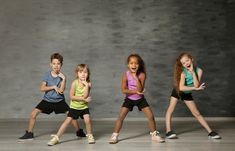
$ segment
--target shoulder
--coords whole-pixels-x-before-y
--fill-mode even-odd
[[[47,79],[51,77],[51,72],[50,71],[46,71],[48,72],[44,73],[43,78],[44,82],[45,80],[49,80]]]
[[[76,79],[72,81],[72,85],[76,85],[78,83],[78,79],[77,81]]]
[[[129,73],[130,75],[129,71],[127,71],[123,73],[122,76],[123,78],[128,76]]]
[[[196,71],[198,72],[202,72],[203,71],[200,67],[196,67]]]
[[[196,68],[196,72],[200,77],[202,75],[203,71],[201,68],[197,67]]]
[[[137,76],[140,78],[146,78],[146,74],[143,72],[142,72]]]

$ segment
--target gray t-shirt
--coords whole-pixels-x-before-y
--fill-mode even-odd
[[[45,93],[43,97],[43,100],[54,103],[59,102],[63,100],[65,100],[64,94],[61,94],[57,93],[54,89],[46,92]],[[62,78],[58,76],[57,77],[53,77],[51,74],[51,71],[49,71],[44,75],[43,80],[45,83],[46,81],[46,85],[49,86],[53,86],[57,85],[55,86],[59,87],[62,81]]]

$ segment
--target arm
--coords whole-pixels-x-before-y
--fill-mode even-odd
[[[199,90],[203,90],[205,88],[205,84],[203,83],[196,87],[195,84],[193,87],[185,86],[185,77],[184,73],[181,73],[181,76],[179,86],[179,90],[182,91],[186,91]],[[198,80],[197,80],[199,84],[199,80],[200,81],[202,75],[202,71],[198,73],[201,73],[199,74],[198,75]]]
[[[87,99],[88,98],[90,93],[91,83],[86,81],[84,81],[82,82],[85,87],[84,88],[85,90],[83,95],[84,99]]]
[[[145,84],[146,75],[143,73],[142,72],[138,78],[136,74],[132,76],[136,79],[137,83],[137,91],[139,92],[143,92]]]
[[[195,72],[194,67],[192,64],[188,70],[192,73],[193,77],[194,87],[198,88],[200,85],[200,83],[202,75],[202,70],[200,69],[198,69],[198,77],[196,71]]]
[[[65,76],[61,71],[58,76],[62,78],[62,80],[59,87],[59,93],[61,94],[65,91],[66,83],[66,77]]]
[[[40,89],[40,91],[45,92],[58,88],[55,86],[47,86],[47,84],[44,80],[41,84]]]
[[[86,87],[85,85],[85,92],[83,96],[75,96],[75,93],[76,89],[75,91],[76,85],[74,80],[71,86],[70,93],[70,99],[76,101],[88,102],[89,100],[89,94],[90,90],[89,83]]]
[[[136,94],[141,93],[144,89],[145,82],[145,78],[146,78],[144,73],[141,73],[140,78],[136,77],[137,85],[137,90],[129,90],[127,84],[128,80],[127,82],[127,77],[125,73],[122,78],[122,83],[121,88],[122,86],[122,92],[125,94]]]

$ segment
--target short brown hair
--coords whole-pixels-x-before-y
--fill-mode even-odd
[[[57,53],[53,53],[50,58],[51,59],[51,63],[53,59],[58,59],[62,65],[63,63],[63,56],[61,54]]]

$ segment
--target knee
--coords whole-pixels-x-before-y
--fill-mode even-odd
[[[37,115],[37,112],[36,111],[32,111],[30,117],[32,119],[36,119]]]
[[[149,116],[148,119],[150,121],[154,121],[155,119],[154,120],[154,115],[153,114]]]
[[[85,124],[91,124],[91,119],[89,118],[85,118],[87,119],[84,119]]]
[[[124,121],[124,117],[120,116],[117,118],[117,122],[123,122]]]
[[[192,113],[195,118],[200,118],[202,115],[198,112],[194,112],[196,113]]]

